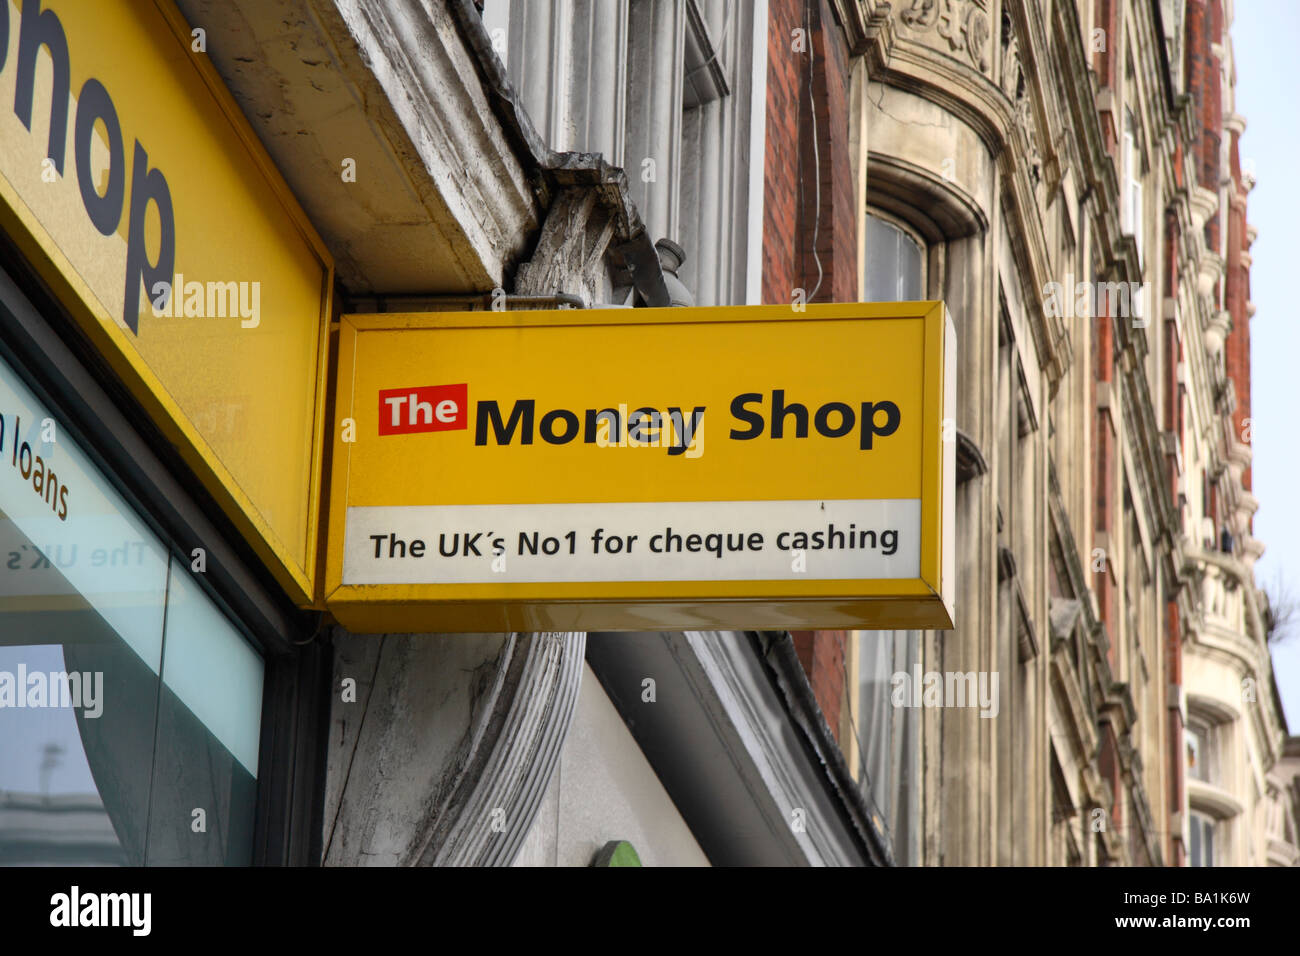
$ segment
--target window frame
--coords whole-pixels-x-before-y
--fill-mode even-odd
[[[171,558],[189,565],[192,542],[203,542],[208,570],[197,580],[205,593],[263,656],[264,673],[253,853],[253,865],[313,865],[319,862],[332,657],[327,642],[317,639],[321,615],[297,610],[151,420],[113,376],[105,360],[93,347],[7,235],[0,234],[0,353],[36,397],[57,416],[60,427],[163,544]]]
[[[936,270],[932,268],[931,257],[937,254],[936,245],[927,240],[921,232],[901,217],[868,202],[863,210],[863,220],[860,225],[865,231],[867,218],[874,218],[896,228],[916,244],[920,252],[920,278],[919,283],[921,291],[920,301],[940,297],[935,295],[930,283],[930,277]],[[866,261],[870,261],[870,249],[864,249]],[[866,279],[866,264],[864,263],[863,281],[865,286]],[[865,287],[860,292],[860,297],[866,297]]]
[[[1131,106],[1126,106],[1124,112],[1124,124],[1122,136],[1122,184],[1121,217],[1124,230],[1133,236],[1136,244],[1139,262],[1145,265],[1143,255],[1145,223],[1146,218],[1143,192],[1146,161],[1140,122]]]
[[[1211,815],[1202,811],[1190,810],[1189,818],[1188,866],[1214,868],[1215,844],[1221,845],[1219,838],[1219,821]],[[1209,862],[1197,862],[1196,856],[1206,857]],[[1194,855],[1193,847],[1197,847],[1200,852]],[[1205,853],[1208,846],[1208,855]]]

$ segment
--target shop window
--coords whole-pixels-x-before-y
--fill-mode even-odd
[[[864,217],[866,259],[864,301],[906,301],[919,300],[924,297],[925,281],[924,271],[925,255],[921,242],[900,225],[872,211]]]
[[[6,362],[0,361],[0,696],[0,864],[250,864],[265,667],[262,659],[197,582],[187,561],[177,559]]]

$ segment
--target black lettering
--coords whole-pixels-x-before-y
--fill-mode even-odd
[[[0,71],[3,70],[7,57],[9,38],[10,33],[9,29],[10,25],[9,20],[9,8],[8,3],[0,4]]]
[[[730,438],[737,440],[748,440],[756,438],[762,434],[764,426],[764,421],[760,413],[747,411],[745,406],[756,403],[761,403],[763,397],[758,393],[745,393],[734,397],[729,408],[734,419],[748,423],[750,427],[747,432],[735,429],[730,430]]]
[[[886,437],[893,434],[899,426],[901,415],[898,406],[892,402],[886,401],[877,403],[864,402],[861,406],[861,417],[860,447],[863,451],[872,449],[873,436]],[[876,427],[876,412],[885,412],[885,421],[882,427]]]
[[[19,34],[14,110],[16,116],[31,132],[35,74],[38,50],[43,46],[47,49],[52,63],[53,75],[49,140],[47,153],[59,174],[63,174],[66,143],[68,101],[70,94],[70,74],[69,55],[66,37],[57,15],[51,10],[40,11],[40,0],[23,0]],[[7,21],[4,31],[7,40]]]
[[[836,438],[845,435],[853,428],[855,421],[855,413],[849,405],[838,402],[831,402],[819,407],[815,417],[815,427],[820,434],[826,437]],[[838,413],[840,417],[840,424],[833,429],[829,426],[829,417],[832,412]]]
[[[487,445],[487,427],[491,424],[498,445],[510,444],[517,429],[520,431],[520,443],[524,445],[532,445],[535,402],[531,400],[517,400],[508,421],[503,423],[497,401],[491,400],[477,402],[475,445]]]
[[[701,406],[696,408],[688,415],[679,409],[671,409],[669,414],[676,434],[676,443],[670,446],[668,453],[671,457],[684,454],[695,440],[706,408]]]
[[[808,412],[806,406],[800,403],[793,403],[786,407],[784,401],[784,390],[778,389],[772,391],[772,421],[771,438],[778,439],[784,437],[783,432],[785,418],[790,415],[795,415],[796,438],[806,438],[808,433]]]
[[[614,409],[607,408],[598,410],[594,409],[587,409],[585,415],[585,429],[584,442],[590,444],[597,442],[599,422],[603,420],[607,423],[608,430],[606,440],[611,444],[616,444],[620,439],[622,432],[620,413]]]
[[[175,229],[172,203],[167,182],[160,169],[149,169],[147,152],[137,139],[135,145],[127,245],[126,278],[123,319],[133,333],[138,334],[140,290],[142,279],[147,290],[153,289],[156,282],[172,283],[175,264]],[[154,204],[160,220],[160,236],[157,262],[150,265],[145,240],[145,219],[150,201]],[[171,290],[159,297],[162,302],[154,302],[160,311],[169,304],[170,296],[179,290]]]
[[[880,539],[882,546],[882,553],[888,556],[893,554],[897,551],[898,543],[898,532],[895,530],[886,530],[881,532]]]
[[[579,428],[579,421],[577,415],[567,410],[554,410],[545,414],[540,421],[540,432],[542,439],[551,444],[564,444],[569,442],[577,435]],[[565,427],[563,434],[556,435],[554,431],[554,425],[557,420],[563,420]]]
[[[114,105],[105,87],[97,79],[91,78],[85,82],[79,95],[74,131],[74,158],[83,205],[93,225],[104,236],[112,235],[119,226],[124,203],[126,175],[122,132]],[[108,180],[103,197],[97,191],[91,164],[91,147],[96,119],[102,121],[107,134],[109,149]]]
[[[657,409],[642,407],[629,414],[628,419],[628,445],[657,445],[659,432],[662,426],[662,415]]]

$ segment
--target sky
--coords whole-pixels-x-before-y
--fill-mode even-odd
[[[1254,170],[1258,183],[1248,196],[1248,222],[1259,230],[1251,252],[1251,299],[1258,309],[1251,323],[1253,490],[1261,505],[1254,519],[1254,534],[1267,548],[1256,567],[1256,582],[1274,595],[1279,584],[1295,599],[1300,599],[1300,496],[1293,496],[1300,469],[1300,372],[1296,368],[1300,350],[1300,324],[1291,311],[1289,280],[1297,271],[1296,255],[1300,250],[1300,185],[1296,161],[1300,158],[1300,105],[1288,77],[1300,36],[1300,3],[1295,0],[1236,0],[1231,34],[1236,70],[1236,110],[1248,123],[1239,148],[1244,171]],[[1300,735],[1300,619],[1289,627],[1289,635],[1273,647],[1274,670],[1291,733]]]

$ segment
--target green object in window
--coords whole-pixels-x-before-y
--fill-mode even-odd
[[[642,863],[635,849],[628,841],[610,841],[604,845],[596,855],[591,865],[595,867],[641,867]]]

